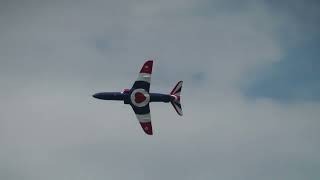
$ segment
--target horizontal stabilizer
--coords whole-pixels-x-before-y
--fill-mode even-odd
[[[179,81],[173,89],[170,94],[175,98],[171,101],[171,103],[178,114],[181,116],[183,115],[181,103],[181,93],[183,81]]]

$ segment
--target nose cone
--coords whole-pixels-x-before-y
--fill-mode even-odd
[[[92,95],[94,98],[101,99],[101,93],[94,93],[96,94]]]

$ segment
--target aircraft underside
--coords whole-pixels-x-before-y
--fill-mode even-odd
[[[121,92],[104,92],[100,93],[97,93],[93,95],[93,97],[103,100],[109,100],[124,101],[125,104],[130,104],[130,94],[125,94]],[[149,103],[150,102],[163,102],[167,103],[175,99],[170,95],[158,93],[149,93],[150,99]],[[143,101],[143,96],[139,97],[137,94],[137,100]]]
[[[151,124],[150,105],[149,107],[150,102],[163,102],[167,103],[170,101],[174,108],[179,115],[182,116],[182,110],[180,100],[180,96],[182,85],[182,81],[179,81],[170,94],[153,93],[149,93],[151,80],[153,61],[149,60],[150,61],[145,62],[141,70],[137,79],[134,83],[131,89],[126,89],[122,92],[103,92],[94,94],[93,97],[104,100],[109,100],[122,101],[126,104],[130,105],[135,113],[138,120],[142,128],[146,134],[151,135],[153,134],[152,126]]]

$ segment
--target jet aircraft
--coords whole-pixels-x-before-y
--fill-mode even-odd
[[[151,135],[153,134],[149,104],[152,102],[160,102],[171,103],[178,114],[178,115],[183,116],[180,100],[181,100],[181,95],[180,97],[183,81],[179,81],[173,89],[170,94],[152,93],[149,92],[150,88],[152,70],[153,64],[153,60],[149,60],[144,63],[141,69],[137,79],[134,83],[131,89],[125,89],[121,92],[103,92],[94,94],[93,97],[98,99],[105,100],[111,100],[122,101],[126,104],[130,105],[135,113],[138,120],[142,128],[146,134]]]

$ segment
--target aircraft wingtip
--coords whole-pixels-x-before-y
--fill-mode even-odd
[[[152,72],[153,60],[150,60],[146,61],[141,69],[140,73],[144,73],[151,74]]]
[[[153,135],[153,132],[151,122],[146,122],[144,123],[140,123],[142,127],[142,128],[146,134],[151,135]]]

